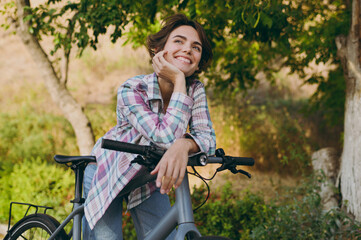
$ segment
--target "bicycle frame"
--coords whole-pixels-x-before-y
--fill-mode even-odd
[[[200,237],[201,235],[194,223],[194,219],[189,187],[188,174],[185,174],[184,178],[180,186],[175,190],[176,198],[174,204],[169,211],[161,220],[153,230],[146,236],[145,240],[156,240],[165,239],[175,228],[178,224],[178,227],[175,239],[178,240],[184,240],[186,235],[190,234],[194,237]]]
[[[82,186],[84,173],[84,169],[82,168],[75,168],[74,170],[73,168],[75,175],[75,196],[74,200],[72,200],[74,210],[70,213],[67,217],[50,237],[49,240],[51,240],[55,239],[58,233],[73,219],[73,227],[68,235],[69,237],[72,236],[74,240],[81,240],[81,230],[82,218],[84,214],[84,200],[82,197]]]
[[[153,230],[146,236],[145,240],[159,240],[164,239],[178,226],[175,240],[184,240],[186,236],[190,234],[193,237],[200,237],[201,235],[196,226],[194,220],[192,205],[189,186],[188,174],[186,173],[180,186],[175,191],[176,198],[175,202],[169,211],[161,220]],[[74,209],[51,236],[49,240],[55,239],[57,234],[73,219],[74,219],[72,232],[73,240],[81,240],[81,228],[82,218],[84,214],[84,204],[74,202]],[[81,196],[81,185],[76,187],[76,194],[75,199]],[[82,172],[80,171],[75,175],[82,179]]]

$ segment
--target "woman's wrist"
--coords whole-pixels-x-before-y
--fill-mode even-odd
[[[186,80],[184,74],[180,74],[176,76],[175,79],[174,83],[174,87],[173,91],[176,92],[180,92],[186,94]]]
[[[199,151],[199,148],[195,141],[191,138],[180,138],[179,140],[183,141],[182,142],[182,144],[186,149],[188,153],[194,153]]]

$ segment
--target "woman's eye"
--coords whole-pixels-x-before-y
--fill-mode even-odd
[[[182,43],[182,41],[180,40],[175,40],[175,43]]]
[[[196,46],[192,47],[197,51],[200,52],[201,51],[200,47]]]

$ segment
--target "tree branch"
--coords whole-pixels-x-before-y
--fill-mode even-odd
[[[69,47],[65,45],[64,46],[64,57],[62,58],[61,67],[61,83],[65,85],[63,86],[66,86],[68,79],[69,61],[70,54],[71,50],[71,46]],[[69,22],[67,30],[67,39],[69,42],[70,45],[72,41],[72,35],[74,30],[75,20],[78,14],[77,12],[72,18]]]

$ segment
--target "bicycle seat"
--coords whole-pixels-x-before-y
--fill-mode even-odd
[[[55,155],[54,158],[55,161],[60,164],[68,164],[66,163],[78,164],[82,162],[88,163],[92,162],[96,162],[96,157],[94,156],[71,156],[59,155]]]

